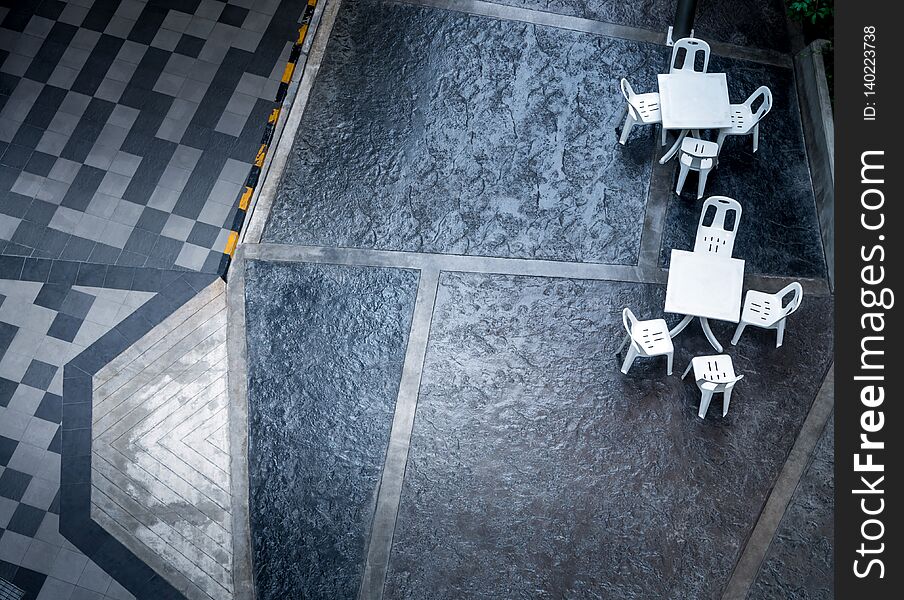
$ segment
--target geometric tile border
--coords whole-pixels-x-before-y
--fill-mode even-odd
[[[231,488],[229,477],[229,447],[227,431],[225,282],[218,279],[94,375],[92,438],[92,517],[182,592],[195,600],[229,600],[233,597]]]
[[[138,598],[151,600],[180,599],[185,597],[91,518],[91,437],[93,376],[103,367],[216,279],[216,275],[185,273],[161,289],[156,296],[67,364],[64,370],[62,412],[62,442],[60,532]]]

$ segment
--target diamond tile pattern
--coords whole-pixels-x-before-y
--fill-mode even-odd
[[[305,3],[274,0],[70,0],[34,0],[13,3],[14,7],[0,9],[0,254],[131,266],[218,271],[227,235],[217,235],[232,223],[232,208],[242,187],[232,173],[247,174],[256,152]],[[180,216],[206,232],[191,238],[161,229],[170,215]]]
[[[59,504],[63,365],[119,323],[155,294],[145,291],[23,281],[0,280],[0,341],[5,347],[0,358],[0,566],[30,598],[60,599],[79,588],[90,590],[102,598],[132,598],[129,594],[59,534]],[[86,573],[98,572],[104,576],[91,576],[92,585],[86,587]],[[61,336],[61,321],[66,323],[65,335]]]
[[[173,269],[219,273],[235,202],[255,157],[305,3],[277,0],[0,0],[0,576],[25,591],[28,599],[106,598],[127,599],[133,596],[59,534],[61,449],[76,442],[61,435],[63,366],[178,276]],[[198,443],[213,456],[226,440],[222,432],[208,431],[209,439],[187,439],[174,429],[158,439],[158,449]]]

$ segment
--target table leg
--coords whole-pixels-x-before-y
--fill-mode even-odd
[[[693,320],[693,316],[687,315],[673,328],[669,331],[669,335],[673,338],[677,335]]]
[[[680,148],[682,142],[684,138],[687,134],[689,130],[681,130],[677,140],[665,155],[659,160],[660,164],[664,164],[674,157],[677,153]]]
[[[714,335],[711,329],[707,318],[700,317],[700,323],[705,335],[710,343],[718,352],[722,352],[723,348]]]

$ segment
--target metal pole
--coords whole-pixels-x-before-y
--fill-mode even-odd
[[[696,12],[697,0],[678,0],[676,8],[672,37],[673,41],[689,36],[693,29],[695,13]]]

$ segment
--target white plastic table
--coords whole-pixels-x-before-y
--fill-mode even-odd
[[[731,126],[731,108],[727,85],[727,79],[725,73],[700,73],[681,72],[669,74],[658,74],[658,80],[662,121],[662,127],[669,130],[681,130],[679,138],[669,151],[659,160],[663,165],[676,154],[684,137],[689,130],[716,129]]]
[[[740,319],[745,261],[703,252],[692,252],[672,249],[665,303],[665,312],[685,315],[681,322],[670,331],[670,336],[675,338],[695,317],[699,318],[704,333],[711,344],[719,353],[723,349],[711,330],[708,319],[713,319],[737,323]]]

